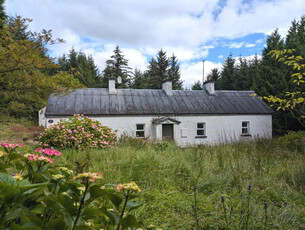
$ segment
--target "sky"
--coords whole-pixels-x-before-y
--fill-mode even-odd
[[[106,60],[110,58],[116,45],[119,45],[132,68],[137,68],[144,71],[147,67],[149,61],[162,48],[170,56],[174,53],[180,61],[181,77],[184,82],[184,87],[189,88],[196,80],[202,80],[203,71],[202,60],[205,60],[204,69],[205,76],[214,68],[221,68],[222,64],[231,52],[234,58],[241,56],[250,58],[256,55],[260,56],[265,45],[267,37],[277,28],[282,36],[286,35],[293,19],[299,20],[301,16],[305,14],[305,0],[111,0],[6,0],[5,6],[7,14],[11,16],[19,15],[33,20],[30,25],[29,29],[37,32],[43,29],[52,29],[54,38],[63,38],[66,42],[49,47],[51,57],[58,57],[67,52],[73,47],[77,51],[81,51],[93,57],[100,70],[104,69]]]

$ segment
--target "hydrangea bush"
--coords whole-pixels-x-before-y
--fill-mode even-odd
[[[23,145],[2,143],[0,149],[0,229],[39,229],[43,230],[62,229],[72,230],[101,229],[115,229],[119,230],[126,229],[138,229],[144,226],[136,220],[136,218],[131,211],[141,206],[138,202],[132,201],[141,190],[139,186],[133,182],[115,185],[107,183],[103,178],[103,174],[96,172],[85,172],[75,173],[69,165],[63,166],[55,160],[63,156],[61,152],[51,148],[38,148],[34,151],[24,151]]]
[[[38,137],[38,141],[44,146],[50,146],[61,149],[68,148],[84,149],[87,148],[103,148],[107,147],[112,146],[116,143],[116,135],[114,131],[107,126],[103,126],[97,121],[95,121],[87,117],[80,115],[75,115],[67,120],[62,120],[58,123],[48,128]]]

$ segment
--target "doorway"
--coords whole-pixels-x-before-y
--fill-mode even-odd
[[[162,124],[162,140],[172,140],[174,139],[173,134],[174,133],[173,130],[173,124]]]

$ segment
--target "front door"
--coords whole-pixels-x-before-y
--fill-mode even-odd
[[[162,124],[162,139],[165,140],[173,140],[173,124]]]

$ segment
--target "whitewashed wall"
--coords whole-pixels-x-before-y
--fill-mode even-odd
[[[186,116],[170,117],[182,122],[179,124],[174,124],[174,139],[178,145],[183,146],[202,144],[215,144],[223,142],[228,142],[251,138],[272,138],[272,115],[224,115],[222,116]],[[98,120],[101,124],[109,127],[116,131],[118,137],[124,135],[135,136],[136,130],[136,124],[145,124],[145,137],[152,140],[157,139],[162,139],[162,125],[153,125],[152,120],[159,117],[147,116],[119,116],[115,117],[90,117],[93,119]],[[197,123],[206,122],[206,138],[196,138]],[[247,137],[241,136],[242,128],[242,121],[250,121],[250,131],[251,137]],[[47,127],[57,123],[61,119],[49,117],[46,120]],[[53,120],[53,123],[49,123],[48,120]]]

